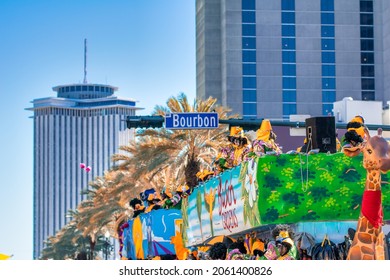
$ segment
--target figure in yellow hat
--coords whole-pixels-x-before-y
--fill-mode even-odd
[[[282,235],[278,236],[276,240],[276,245],[278,249],[279,255],[277,259],[278,260],[294,260],[293,255],[292,257],[289,253],[289,251],[293,248],[294,244],[293,240],[287,235],[288,236]],[[285,233],[283,232],[281,232],[281,234]]]
[[[362,116],[358,115],[351,119],[349,123],[348,121],[347,127],[347,131],[344,136],[342,140],[343,146],[347,145],[352,146],[356,146],[364,141],[365,137],[365,128],[364,119]]]
[[[233,166],[237,166],[238,165],[244,160],[245,156],[245,155],[249,153],[251,149],[250,141],[249,140],[245,135],[243,129],[240,127],[232,127],[231,130],[231,134],[228,138],[230,142],[232,142],[234,148],[233,165]],[[233,132],[234,133],[236,134],[232,136]]]
[[[265,252],[264,256],[259,259],[272,260],[295,260],[300,258],[298,254],[297,249],[293,240],[294,233],[292,229],[289,225],[286,224],[276,225],[276,226],[272,231],[272,236],[274,237],[274,241],[269,241]]]
[[[229,143],[221,147],[218,155],[215,161],[215,173],[217,174],[240,164],[243,159],[245,154],[250,150],[250,144],[248,138],[246,137],[242,128],[238,126],[232,126],[230,129],[230,135],[227,136]]]
[[[270,120],[266,119],[264,119],[261,124],[260,128],[257,131],[257,136],[255,141],[253,141],[252,145],[253,153],[258,156],[261,156],[265,154],[274,154],[278,155],[282,153],[282,151],[278,144],[275,142],[277,138],[276,134],[273,132]]]
[[[303,146],[301,146],[297,148],[297,152],[303,153],[307,153],[308,146],[308,142],[306,137],[304,138],[304,142]]]

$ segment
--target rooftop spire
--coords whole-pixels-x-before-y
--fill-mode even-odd
[[[87,64],[87,39],[84,39],[84,78],[83,83],[86,84],[87,82],[87,68],[86,70]]]

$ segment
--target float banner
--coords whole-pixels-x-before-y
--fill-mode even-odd
[[[194,189],[188,200],[187,215],[183,215],[183,224],[188,225],[186,238],[187,246],[200,244],[209,237],[217,235],[229,235],[261,226],[273,224],[326,221],[356,221],[359,216],[366,177],[366,171],[362,165],[362,155],[350,158],[341,153],[328,154],[321,153],[312,155],[300,154],[282,154],[278,156],[271,155],[255,158],[223,173],[213,178]],[[390,218],[389,179],[387,174],[382,174],[382,200],[385,220]]]
[[[154,210],[149,213],[140,215],[134,219],[128,220],[129,227],[125,228],[123,234],[124,245],[122,253],[124,257],[134,260],[168,254],[175,254],[175,250],[173,245],[171,242],[171,237],[175,235],[175,220],[181,220],[181,211],[176,209],[171,209],[167,210],[161,209],[159,210]]]

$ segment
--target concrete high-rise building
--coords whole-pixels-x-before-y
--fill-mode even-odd
[[[196,51],[197,97],[202,99],[212,96],[218,99],[219,103],[230,108],[245,118],[259,118],[286,119],[293,114],[317,116],[333,114],[333,103],[346,97],[351,97],[355,100],[371,100],[382,101],[384,105],[390,98],[390,80],[385,78],[390,76],[390,1],[386,0],[232,0],[196,0]]]
[[[88,182],[92,180],[97,176],[102,176],[112,165],[111,156],[119,152],[118,148],[122,145],[127,145],[133,136],[126,126],[126,117],[134,115],[137,109],[135,100],[119,98],[113,94],[118,88],[108,85],[87,83],[85,78],[83,83],[57,86],[52,89],[57,93],[57,97],[49,97],[32,100],[33,107],[27,109],[34,112],[33,118],[34,126],[34,198],[33,236],[34,240],[33,259],[39,258],[46,239],[53,235],[69,221],[67,214],[69,210],[75,209],[82,200],[87,198],[80,192],[88,187]],[[81,163],[85,164],[85,168],[80,167]],[[86,170],[89,166],[91,171]]]

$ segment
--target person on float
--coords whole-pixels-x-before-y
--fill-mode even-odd
[[[278,247],[277,240],[279,243],[285,239],[285,243],[290,243],[291,246],[287,252],[289,257],[283,255],[283,259],[299,259],[299,256],[297,248],[292,240],[293,240],[294,236],[294,232],[290,226],[286,224],[280,224],[275,226],[275,227],[272,231],[272,235],[274,240],[268,242],[266,250],[263,257],[259,259],[272,260],[276,260],[280,258],[284,252],[280,252]],[[289,245],[283,244],[281,244],[287,246]],[[290,239],[292,242],[291,244]]]
[[[282,149],[281,148],[276,142],[277,136],[274,132],[271,125],[270,120],[266,119],[264,119],[261,124],[260,128],[257,130],[256,135],[256,140],[253,141],[252,145],[252,149],[253,153],[257,156],[261,156],[267,154],[274,154],[278,155],[282,153]]]
[[[228,143],[227,144],[223,144],[222,146],[219,150],[219,152],[214,162],[215,174],[216,175],[226,170],[234,167],[235,165],[236,149],[236,145],[235,143],[237,138],[240,134],[242,130],[242,128],[238,126],[232,126],[230,129],[230,135],[227,136]]]
[[[276,241],[276,246],[278,250],[279,254],[277,260],[294,260],[295,258],[291,255],[289,253],[292,248],[293,248],[294,244],[293,240],[288,236],[288,233],[285,238],[283,234],[287,232],[281,232],[282,235],[277,238]]]
[[[348,122],[347,127],[347,131],[344,135],[341,142],[342,142],[343,146],[350,146],[355,147],[360,144],[364,141],[366,137],[365,130],[366,126],[365,125],[365,121],[363,117],[359,115],[357,115]]]

